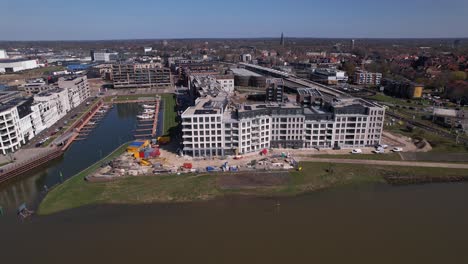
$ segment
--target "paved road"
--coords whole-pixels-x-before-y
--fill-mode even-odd
[[[341,163],[350,164],[373,165],[399,166],[412,167],[424,167],[445,168],[468,169],[468,164],[450,163],[425,162],[420,162],[398,161],[374,160],[364,160],[342,159],[324,158],[302,157],[296,157],[296,161],[318,162]]]

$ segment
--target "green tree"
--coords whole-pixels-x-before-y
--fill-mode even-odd
[[[467,79],[467,75],[466,72],[460,71],[455,71],[450,74],[450,80],[452,81],[461,80],[465,80]]]

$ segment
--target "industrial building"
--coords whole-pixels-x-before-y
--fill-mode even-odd
[[[0,59],[0,73],[11,73],[18,72],[26,70],[34,69],[39,67],[37,60],[27,59]]]
[[[414,99],[421,98],[424,90],[424,85],[414,83],[408,80],[401,80],[401,81],[389,79],[383,79],[382,84],[384,88],[384,93],[393,96],[401,98]]]
[[[381,84],[382,75],[381,73],[362,71],[364,70],[359,70],[355,72],[354,79],[354,83],[358,85],[364,85],[377,86]]]
[[[173,85],[171,71],[167,68],[163,68],[159,67],[155,64],[147,63],[148,64],[130,63],[124,64],[113,64],[112,69],[112,75],[114,87],[118,89],[125,88],[162,88]]]
[[[118,58],[118,52],[100,51],[95,52],[97,51],[92,50],[90,53],[91,56],[91,60],[94,62],[107,62],[116,61]]]
[[[265,148],[350,148],[374,146],[380,143],[382,134],[385,109],[380,105],[357,98],[335,98],[330,101],[322,100],[320,92],[316,88],[310,91],[302,90],[298,98],[301,102],[272,102],[236,105],[232,103],[228,97],[219,96],[214,98],[210,96],[197,98],[195,106],[187,108],[182,115],[182,121],[184,153],[193,157],[236,155],[260,151]]]

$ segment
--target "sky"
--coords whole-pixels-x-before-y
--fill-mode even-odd
[[[288,37],[343,38],[433,38],[444,37],[461,38],[468,37],[468,0],[294,0],[232,0],[228,1],[214,0],[82,0],[75,1],[60,0],[0,0],[0,40],[96,40],[119,39],[164,39],[187,38],[242,38],[279,37],[282,31]]]

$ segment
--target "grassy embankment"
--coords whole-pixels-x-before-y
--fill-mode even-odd
[[[137,100],[141,98],[154,98],[155,96],[155,94],[132,94],[128,95],[124,95],[110,96],[105,97],[104,100],[106,102],[116,101],[119,102],[126,101]]]
[[[400,161],[402,160],[399,154],[390,152],[391,153],[379,154],[339,154],[335,155],[327,154],[313,155],[309,155],[309,157],[316,158],[337,159],[343,159],[364,160],[383,160],[396,161]],[[387,152],[389,151],[388,149]]]
[[[410,132],[405,125],[401,125],[397,123],[397,124],[390,126],[385,126],[385,130],[393,133],[407,136],[411,138],[423,138],[427,140],[430,144],[432,148],[431,152],[438,153],[464,153],[468,152],[468,148],[462,144],[456,144],[454,140],[449,138],[445,137],[417,128],[412,129]]]
[[[163,122],[164,126],[164,135],[170,135],[174,133],[175,128],[178,124],[176,118],[177,118],[176,103],[174,96],[171,94],[161,94],[161,97],[164,101],[164,118]]]
[[[48,214],[92,204],[135,204],[161,202],[181,202],[196,201],[212,199],[228,195],[289,196],[331,187],[345,185],[354,185],[370,183],[384,183],[384,176],[412,176],[416,177],[445,176],[465,176],[468,171],[460,169],[431,168],[388,166],[364,166],[357,164],[302,163],[303,170],[301,172],[295,171],[289,173],[289,182],[285,185],[274,187],[263,187],[239,189],[222,189],[218,183],[219,174],[202,174],[198,175],[190,174],[175,176],[177,175],[136,177],[125,178],[105,183],[87,183],[82,179],[87,175],[99,167],[99,162],[70,179],[50,192],[41,204],[39,210],[39,214]],[[105,160],[109,159],[121,153],[123,149],[121,148]]]

